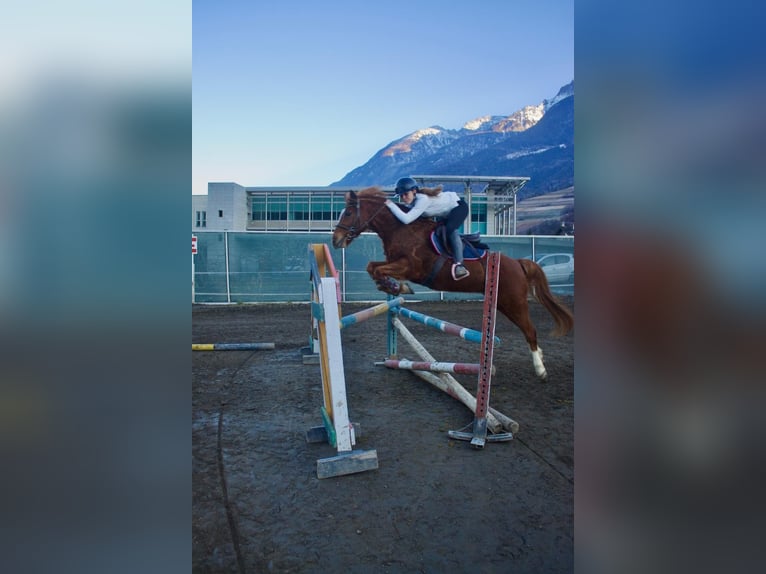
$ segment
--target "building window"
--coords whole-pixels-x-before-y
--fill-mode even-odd
[[[309,221],[310,217],[310,204],[308,196],[297,195],[292,198],[290,204],[290,208],[289,210],[292,215],[292,219],[296,221]]]
[[[487,219],[487,204],[482,204],[477,203],[473,205],[473,210],[474,210],[471,214],[471,221],[474,223],[486,223]]]
[[[223,210],[218,210],[218,214],[219,218],[222,218],[223,216]]]
[[[196,211],[196,227],[199,228],[206,228],[206,212],[204,211]]]
[[[317,194],[314,198],[312,205],[312,219],[319,221],[330,221],[334,219],[333,202],[333,195],[321,194]]]
[[[288,217],[288,209],[289,203],[287,194],[275,194],[270,194],[268,206],[267,215],[269,221],[287,221]]]
[[[266,216],[267,202],[266,197],[262,195],[254,196],[251,199],[252,221],[266,221]]]

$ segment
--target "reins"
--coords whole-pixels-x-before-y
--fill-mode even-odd
[[[386,206],[384,201],[378,208],[365,222],[360,224],[361,216],[359,205],[364,198],[358,198],[351,203],[350,201],[348,207],[354,207],[356,210],[356,216],[354,224],[349,227],[339,223],[334,227],[347,231],[347,237],[350,239],[354,239],[357,237],[368,228],[370,224],[382,209]]]

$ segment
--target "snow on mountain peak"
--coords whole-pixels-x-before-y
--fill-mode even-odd
[[[487,134],[493,134],[499,135],[511,132],[523,132],[536,125],[551,107],[560,101],[574,94],[574,80],[567,85],[562,87],[554,98],[550,100],[545,99],[538,105],[528,105],[508,116],[488,115],[480,116],[465,123],[460,130],[446,130],[437,125],[426,128],[420,129],[391,143],[379,153],[383,157],[393,157],[401,154],[413,152],[413,148],[418,148],[420,154],[426,150],[433,151],[460,137]]]
[[[543,100],[544,110],[545,112],[549,109],[554,105],[560,101],[570,96],[574,95],[574,80],[566,85],[562,87],[554,98],[550,100]]]
[[[412,141],[417,141],[426,136],[431,135],[435,135],[441,132],[442,130],[438,128],[434,127],[427,128],[421,129],[412,133],[407,139],[414,140]]]
[[[412,151],[412,146],[422,139],[429,136],[436,136],[443,133],[445,131],[437,126],[433,127],[425,128],[416,131],[395,142],[383,150],[383,156],[393,156],[399,153],[406,153]]]
[[[481,117],[471,120],[467,122],[463,125],[463,129],[474,131],[478,130],[485,125],[493,121],[493,116],[489,115],[486,115]]]
[[[520,110],[496,123],[493,127],[493,131],[500,132],[523,131],[530,128],[540,121],[545,112],[543,104],[525,106]]]
[[[560,88],[555,97],[535,105],[528,105],[509,115],[483,115],[466,122],[460,129],[446,129],[438,125],[416,130],[391,142],[375,154],[367,163],[354,169],[332,185],[369,185],[382,182],[393,182],[404,173],[440,173],[444,174],[477,173],[507,175],[521,169],[532,181],[525,188],[536,194],[552,186],[572,186],[573,158],[572,137],[573,123],[573,106],[564,105],[556,106],[560,112],[550,121],[545,117],[549,109],[560,102],[572,102],[568,98],[574,95],[574,81]]]

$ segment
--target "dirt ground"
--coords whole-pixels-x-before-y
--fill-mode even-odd
[[[469,429],[474,415],[461,403],[410,373],[373,365],[386,356],[386,317],[380,316],[342,331],[349,415],[362,428],[355,449],[377,451],[379,469],[321,480],[316,477],[316,460],[338,454],[331,445],[306,442],[306,430],[321,425],[322,392],[320,366],[303,364],[301,349],[309,345],[310,311],[308,304],[276,304],[193,307],[193,343],[274,342],[275,350],[192,352],[193,572],[368,573],[557,573],[574,571],[574,415],[573,395],[574,335],[552,338],[553,320],[537,302],[530,304],[549,375],[547,383],[536,379],[529,350],[519,330],[499,313],[495,333],[503,342],[495,348],[490,405],[520,423],[512,441],[487,443],[481,450],[447,436],[449,430]],[[479,346],[402,318],[404,323],[438,361],[478,362]],[[481,302],[407,303],[414,310],[468,327],[482,329]],[[477,376],[454,375],[472,394],[476,394]],[[404,341],[399,340],[399,358],[417,359]],[[369,304],[343,304],[342,315],[366,308]],[[574,300],[567,296],[563,300],[574,312]]]

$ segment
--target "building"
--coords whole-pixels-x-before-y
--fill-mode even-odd
[[[247,187],[232,182],[210,182],[208,186],[208,195],[192,195],[192,231],[331,231],[345,205],[345,194],[349,191],[359,191],[360,187]],[[469,207],[470,215],[463,227],[464,232],[478,232],[484,235],[516,235],[516,195],[530,178],[523,177],[439,176],[418,176],[414,177],[423,186],[443,185],[447,188],[461,193]],[[382,187],[393,195],[393,187]]]

